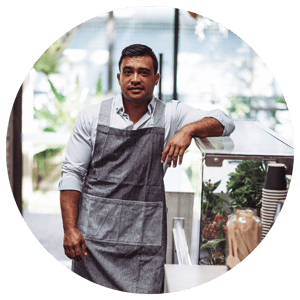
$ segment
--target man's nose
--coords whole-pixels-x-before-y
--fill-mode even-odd
[[[132,77],[132,83],[136,83],[140,82],[140,77],[138,73],[136,72],[135,72]]]

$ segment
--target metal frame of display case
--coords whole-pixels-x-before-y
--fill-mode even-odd
[[[230,137],[219,137],[195,138],[196,144],[202,154],[202,161],[200,175],[201,208],[203,203],[203,192],[202,183],[203,185],[204,164],[208,167],[222,167],[223,161],[228,160],[242,161],[243,160],[254,160],[272,162],[282,163],[286,165],[286,171],[287,175],[291,175],[292,173],[294,157],[293,143],[283,138],[273,131],[256,121],[250,120],[244,120],[242,121],[235,121],[235,129]],[[200,249],[202,238],[202,233],[200,229],[199,248]],[[200,262],[200,251],[199,249],[198,262]]]

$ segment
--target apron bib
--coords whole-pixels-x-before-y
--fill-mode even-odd
[[[165,129],[164,128],[165,104],[158,100],[155,110],[153,127],[134,130],[123,130],[109,127],[112,99],[102,101],[98,122],[94,154],[88,170],[83,189],[79,209],[78,228],[85,239],[88,255],[83,257],[84,261],[80,263],[72,261],[72,270],[79,275],[93,282],[112,289],[135,293],[163,293],[164,283],[164,266],[166,258],[167,228],[165,193],[163,179],[163,166],[161,162],[161,154],[163,150]]]

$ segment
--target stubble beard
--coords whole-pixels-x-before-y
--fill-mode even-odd
[[[124,101],[124,98],[129,101],[135,103],[145,103],[145,102],[149,103],[151,100],[153,96],[153,94],[149,96],[150,95],[147,95],[143,97],[139,98],[140,97],[135,98],[131,97],[128,95],[126,95],[122,90],[122,96]]]

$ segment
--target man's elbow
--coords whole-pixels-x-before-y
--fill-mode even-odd
[[[233,121],[231,120],[226,124],[226,128],[225,126],[223,132],[222,136],[230,136],[233,132],[235,129],[235,125]]]
[[[219,135],[217,136],[230,136],[235,129],[235,125],[231,118],[225,113],[222,110],[216,109],[211,112],[212,117],[216,119],[220,124],[222,128],[222,133]]]

